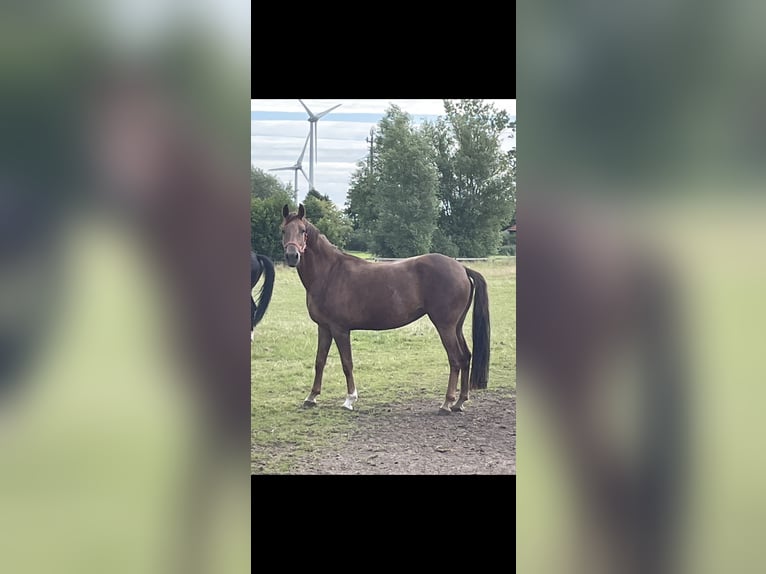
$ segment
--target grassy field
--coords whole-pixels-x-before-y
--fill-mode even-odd
[[[446,391],[449,369],[445,352],[434,327],[426,317],[400,329],[389,331],[353,331],[352,338],[354,372],[359,398],[352,413],[340,408],[347,392],[337,348],[333,345],[329,354],[317,409],[303,409],[302,404],[312,385],[318,329],[308,315],[304,289],[295,270],[278,264],[273,297],[266,316],[256,330],[251,356],[251,466],[253,473],[289,472],[291,459],[296,455],[345,440],[359,413],[372,413],[392,402],[401,402],[416,398],[432,398],[434,411],[439,408]],[[491,359],[489,388],[516,388],[516,278],[515,257],[470,265],[488,280],[491,324]],[[464,333],[471,348],[471,311],[464,324]]]
[[[352,250],[346,251],[346,252],[360,258],[365,259],[370,259],[368,260],[374,259],[374,255],[370,253],[361,251],[350,251]]]

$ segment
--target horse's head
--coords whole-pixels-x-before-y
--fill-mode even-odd
[[[287,264],[291,267],[297,267],[306,248],[307,234],[307,223],[304,217],[305,213],[304,206],[300,203],[297,214],[290,214],[288,205],[283,206],[283,221],[281,226],[282,232],[282,241],[285,251],[285,257]]]

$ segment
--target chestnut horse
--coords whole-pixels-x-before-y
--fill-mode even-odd
[[[350,335],[351,330],[387,330],[402,327],[427,314],[437,330],[448,356],[450,371],[446,398],[438,413],[447,415],[452,411],[463,411],[471,389],[486,388],[488,381],[490,329],[487,285],[482,275],[441,254],[427,254],[395,262],[373,263],[340,251],[305,218],[305,210],[301,203],[297,213],[290,213],[287,205],[283,207],[282,238],[287,265],[296,268],[307,293],[307,305],[310,317],[318,326],[318,340],[313,387],[303,406],[314,406],[321,391],[322,376],[329,348],[334,339],[340,355],[348,392],[343,407],[351,411],[358,396],[354,382]],[[463,323],[473,299],[474,305],[472,330],[473,358],[462,333]],[[461,382],[460,397],[456,397],[458,374]]]

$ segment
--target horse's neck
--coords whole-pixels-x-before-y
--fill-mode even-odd
[[[324,237],[320,233],[317,229],[312,227],[311,231],[314,236],[311,245],[307,247],[302,262],[298,267],[298,274],[306,290],[309,291],[314,287],[322,283],[325,278],[329,276],[334,265],[337,262],[339,255],[333,245]]]

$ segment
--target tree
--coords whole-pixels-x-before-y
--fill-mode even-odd
[[[501,136],[508,129],[515,129],[515,125],[504,110],[499,111],[480,100],[461,100],[457,104],[445,99],[446,118],[425,126],[433,147],[435,164],[439,174],[438,193],[439,207],[437,243],[434,247],[455,252],[461,256],[484,256],[496,253],[500,240],[499,232],[503,224],[509,222],[515,210],[515,153],[504,152],[501,147]]]
[[[377,185],[376,171],[370,171],[369,163],[365,160],[357,163],[357,169],[352,176],[345,206],[345,212],[353,228],[348,241],[348,247],[355,250],[368,251],[374,248],[373,234],[372,230],[380,212],[380,206],[375,197],[375,192]],[[373,164],[377,163],[373,158]]]
[[[255,168],[251,166],[251,196],[260,199],[264,199],[269,198],[280,192],[284,192],[289,193],[292,198],[293,192],[292,185],[289,184],[285,185],[276,177],[263,171],[261,168]]]
[[[516,149],[514,148],[508,151],[508,160],[510,168],[513,210],[511,218],[504,227],[516,224],[516,213],[517,205],[516,198],[517,162]],[[515,133],[515,121],[512,127]]]
[[[260,168],[251,168],[251,206],[250,210],[251,232],[251,246],[253,250],[280,261],[283,257],[283,249],[279,229],[282,219],[282,209],[285,204],[290,205],[292,211],[298,208],[293,204],[293,194],[290,186],[285,186],[276,178],[264,172]]]
[[[352,230],[352,226],[345,214],[338,209],[328,196],[321,194],[315,190],[311,190],[306,197],[304,204],[306,212],[306,216],[327,238],[332,243],[340,248],[344,248]]]
[[[348,213],[358,228],[369,229],[373,249],[379,256],[404,257],[425,253],[430,250],[433,233],[436,227],[436,206],[437,173],[434,167],[429,141],[420,130],[413,126],[409,115],[393,104],[379,123],[372,174],[366,164],[362,164],[354,175],[349,193]]]
[[[292,196],[284,192],[279,192],[266,199],[251,198],[251,211],[250,215],[251,225],[251,248],[258,253],[266,255],[276,260],[282,260],[284,251],[279,228],[282,221],[282,209],[285,204],[290,205],[291,212],[296,210]]]

